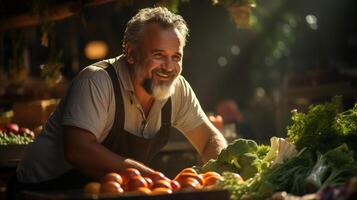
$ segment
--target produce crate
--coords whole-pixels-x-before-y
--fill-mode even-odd
[[[44,193],[38,192],[26,192],[26,191],[21,194],[21,199],[32,200],[45,200],[62,199],[66,200],[71,199],[97,199],[102,200],[106,199],[115,200],[113,199],[122,200],[229,200],[229,195],[228,191],[224,190],[199,190],[195,191],[182,191],[176,192],[172,194],[148,195],[142,195],[135,193],[127,193],[121,196],[117,195],[86,195],[82,193],[82,191],[58,192],[48,192]]]
[[[27,146],[26,144],[21,144],[23,145],[0,145],[0,167],[16,167],[17,164],[21,159]]]
[[[32,130],[37,127],[44,124],[55,109],[60,100],[56,99],[48,99],[46,100],[40,100],[25,102],[18,102],[14,103],[13,107],[14,115],[13,121],[23,127],[27,127],[31,129]]]

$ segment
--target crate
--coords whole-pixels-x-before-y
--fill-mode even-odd
[[[23,155],[27,146],[26,144],[21,144],[17,145],[13,144],[15,145],[0,145],[0,168],[7,167],[16,167]]]
[[[26,192],[26,191],[21,194],[21,199],[32,200],[52,200],[56,199],[58,200],[79,199],[83,199],[87,200],[91,199],[102,200],[158,200],[200,200],[198,199],[205,200],[229,200],[229,195],[228,191],[224,190],[197,190],[193,191],[181,191],[170,194],[150,195],[145,195],[134,193],[126,193],[122,195],[86,195],[81,191],[59,192]]]
[[[32,129],[32,130],[37,127],[44,124],[55,109],[60,100],[56,99],[48,99],[46,100],[40,100],[25,102],[17,102],[13,104],[13,108],[14,114],[13,122],[17,123],[18,125],[22,127],[26,127]]]

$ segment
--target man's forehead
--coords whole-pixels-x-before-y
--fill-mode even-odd
[[[180,41],[180,43],[184,42],[183,36],[181,34],[178,30],[178,29],[172,26],[165,26],[158,24],[160,23],[153,22],[149,22],[151,23],[146,24],[143,32],[143,38],[149,37],[150,38],[154,37],[156,38],[165,36],[169,36],[173,38],[177,37]]]

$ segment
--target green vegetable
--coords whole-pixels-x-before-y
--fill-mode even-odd
[[[332,187],[341,186],[347,180],[352,177],[357,175],[357,163],[354,159],[352,151],[347,148],[349,147],[345,144],[342,145],[323,154],[318,154],[318,157],[317,161],[309,175],[306,179],[306,187],[310,192],[314,192],[318,190],[322,190],[328,186],[334,186]]]
[[[6,133],[0,132],[0,145],[5,145],[22,144],[27,144],[33,141],[33,139],[31,137],[27,136],[18,135],[11,133]]]
[[[219,156],[218,155],[218,160],[228,163],[233,163],[235,164],[237,168],[241,168],[241,167],[237,161],[238,160],[240,155],[242,155],[246,153],[254,153],[257,151],[258,147],[257,143],[255,141],[246,139],[245,139],[240,138],[235,140],[226,147],[228,148],[223,149]]]
[[[229,144],[227,148],[222,150],[217,160],[224,163],[235,166],[241,176],[246,180],[253,177],[261,171],[261,162],[257,155],[258,146],[256,142],[252,140],[244,139],[241,138],[236,140]]]
[[[224,181],[217,186],[226,189],[230,192],[231,196],[231,200],[245,199],[264,200],[270,197],[274,192],[281,191],[286,191],[295,194],[305,194],[306,192],[304,185],[305,179],[311,170],[314,164],[314,162],[312,154],[304,149],[297,156],[292,158],[288,160],[282,164],[278,164],[271,167],[264,171],[258,176],[247,180],[243,183],[240,183],[230,176],[224,176]]]
[[[296,146],[298,151],[302,149],[302,148],[307,147],[315,151],[323,153],[340,145],[345,143],[356,152],[357,150],[357,145],[355,145],[357,141],[357,104],[355,104],[354,108],[341,113],[342,103],[341,97],[338,96],[333,98],[331,102],[326,103],[313,106],[310,106],[307,114],[297,112],[296,110],[292,111],[292,125],[287,127],[289,141],[292,141]]]
[[[312,171],[311,172],[305,180],[306,184],[306,187],[309,192],[314,192],[320,188],[322,184],[323,180],[325,180],[326,177],[329,169],[329,167],[327,163],[326,157],[319,153],[317,157],[317,161],[313,167]]]
[[[261,160],[266,156],[270,149],[270,146],[266,145],[259,145],[256,153],[259,159],[261,159]]]
[[[226,163],[223,162],[218,160],[211,159],[204,165],[203,165],[200,171],[202,173],[210,171],[214,171],[219,173],[222,174],[222,173],[227,171],[228,172],[232,172],[237,173],[238,171],[238,170],[234,165]]]

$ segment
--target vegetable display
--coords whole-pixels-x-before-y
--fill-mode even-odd
[[[287,192],[290,196],[298,195],[300,196],[312,193],[318,196],[323,196],[331,187],[336,188],[341,187],[352,178],[357,176],[357,104],[352,108],[346,111],[342,111],[341,97],[334,97],[331,102],[315,105],[310,107],[307,113],[301,113],[295,110],[292,113],[292,124],[287,127],[287,139],[282,138],[272,137],[270,146],[260,145],[251,140],[242,139],[238,139],[229,144],[227,148],[223,150],[216,160],[211,160],[199,169],[203,171],[210,170],[221,172],[224,179],[218,183],[218,187],[229,190],[231,195],[231,200],[240,199],[255,199],[255,200],[272,198],[276,192]],[[227,171],[239,173],[243,178],[244,182],[231,175],[226,173]]]
[[[11,123],[9,124],[8,124],[4,127],[0,127],[0,145],[4,145],[23,144],[27,144],[33,141],[34,137],[35,137],[33,132],[27,128],[19,127],[17,124]]]

